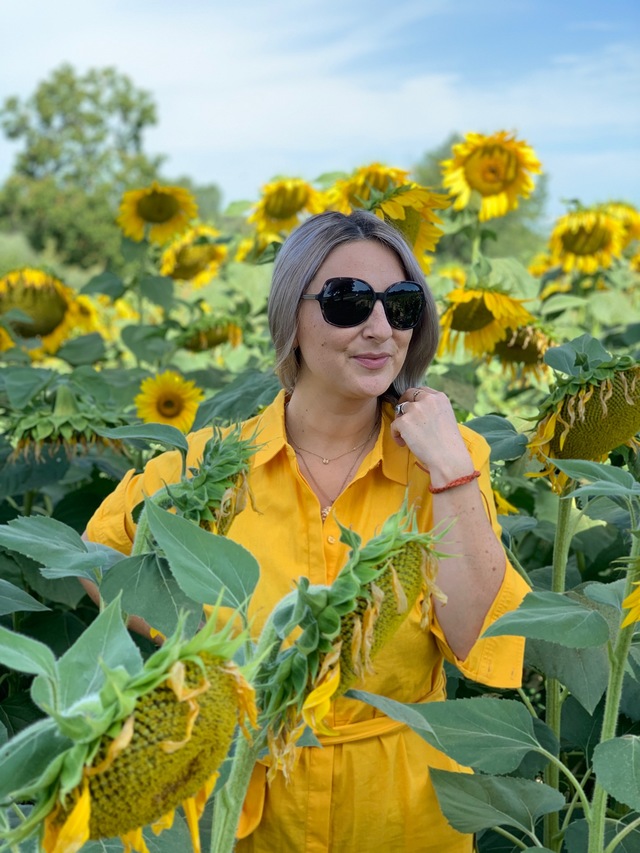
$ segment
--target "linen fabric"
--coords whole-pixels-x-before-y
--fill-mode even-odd
[[[255,766],[239,829],[238,853],[379,853],[413,851],[428,853],[471,853],[474,839],[452,830],[440,811],[427,768],[466,770],[407,729],[361,701],[339,698],[326,721],[338,736],[321,738],[324,747],[303,747],[291,782],[287,786],[280,772],[272,783],[267,783],[265,764]],[[260,578],[251,602],[252,630],[257,636],[274,605],[293,589],[295,581],[304,575],[314,584],[331,584],[346,561],[349,549],[340,539],[339,521],[367,541],[379,531],[384,521],[399,508],[407,494],[416,509],[419,529],[432,528],[432,497],[428,489],[430,478],[407,448],[396,445],[389,432],[394,407],[384,404],[377,443],[363,460],[352,482],[336,500],[327,519],[322,522],[318,500],[301,475],[293,449],[286,443],[284,391],[259,415],[243,424],[242,438],[254,436],[260,446],[252,461],[249,479],[253,500],[234,520],[228,535],[252,552],[260,566]],[[419,601],[389,644],[374,660],[375,673],[358,682],[358,688],[403,702],[439,701],[445,699],[444,659],[456,665],[465,676],[486,685],[501,688],[517,688],[521,682],[524,638],[506,636],[478,640],[465,660],[458,660],[450,649],[432,607],[428,629],[421,629]],[[170,451],[150,461],[141,475],[130,471],[99,508],[87,527],[88,538],[129,554],[136,530],[131,513],[140,500],[181,477],[180,453]],[[475,467],[482,472],[478,481],[492,526],[500,536],[489,476],[489,446],[481,436],[460,424],[460,430]],[[530,588],[506,560],[506,575],[484,622],[482,632],[502,614],[517,607]],[[189,435],[188,466],[195,466],[212,431],[208,428]],[[446,572],[446,560],[441,560],[440,572]]]

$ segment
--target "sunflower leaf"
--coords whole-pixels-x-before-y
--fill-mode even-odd
[[[167,424],[148,423],[136,425],[119,427],[111,429],[95,429],[96,433],[104,437],[120,439],[134,439],[152,442],[157,442],[170,449],[177,449],[186,454],[189,449],[185,435],[177,428]]]
[[[535,833],[535,823],[540,816],[557,811],[566,804],[563,794],[545,784],[528,780],[465,774],[431,768],[430,773],[443,814],[452,826],[460,832],[472,833],[495,826],[513,826],[529,834]]]
[[[54,721],[47,718],[36,722],[13,737],[0,750],[0,765],[2,769],[0,776],[0,800],[4,800],[13,794],[20,792],[28,793],[39,788],[41,782],[51,781],[60,765],[62,754],[71,747],[72,742],[60,734]]]
[[[612,795],[615,799],[636,810],[640,810],[640,737],[636,735],[627,735],[602,742],[594,749],[593,768],[599,781],[608,793]]]
[[[55,658],[48,646],[36,640],[21,634],[16,633],[0,626],[0,662],[9,668],[28,674],[40,675],[53,681],[57,681],[57,667]]]
[[[186,519],[174,515],[155,506],[151,500],[145,500],[145,506],[151,532],[164,552],[172,572],[183,591],[188,597],[199,603],[215,604],[222,592],[222,605],[245,610],[259,577],[259,569],[257,561],[247,549],[229,539],[205,531]]]
[[[527,437],[523,434],[518,433],[513,425],[507,418],[496,415],[486,415],[465,422],[465,426],[470,428],[484,437],[491,447],[491,461],[495,462],[500,460],[511,461],[520,458],[526,450],[527,442]]]
[[[588,648],[603,645],[609,638],[609,632],[606,620],[596,611],[587,609],[571,599],[554,592],[529,592],[519,607],[496,620],[483,634],[483,638],[496,636],[513,635],[559,643],[564,646],[572,648]]]
[[[0,578],[0,615],[5,615],[11,613],[22,611],[47,611],[51,608],[46,607],[25,591],[6,580]]]

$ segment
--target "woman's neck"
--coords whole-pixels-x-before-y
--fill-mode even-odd
[[[346,401],[309,399],[306,395],[294,389],[285,409],[287,433],[292,444],[327,458],[335,457],[343,452],[351,450],[369,438],[375,431],[379,422],[379,405],[377,399],[367,399],[360,401]]]

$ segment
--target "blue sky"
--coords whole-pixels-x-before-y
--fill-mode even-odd
[[[0,53],[0,95],[28,96],[60,63],[69,62],[79,71],[112,65],[154,96],[160,121],[145,137],[146,151],[168,155],[164,170],[168,176],[190,175],[199,183],[218,183],[226,201],[257,198],[260,186],[277,174],[312,179],[325,172],[346,170],[375,161],[408,169],[453,132],[511,130],[534,147],[549,178],[549,216],[564,212],[563,199],[579,198],[586,204],[619,198],[640,206],[640,4],[635,0],[483,0],[225,0],[22,0],[0,4],[3,49]],[[18,146],[0,138],[0,181],[7,177]]]

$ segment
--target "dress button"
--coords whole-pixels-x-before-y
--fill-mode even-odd
[[[329,536],[328,535],[327,540],[329,544],[334,544],[336,540],[335,541],[335,537],[331,536]]]

